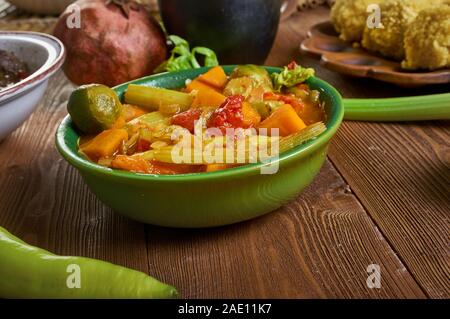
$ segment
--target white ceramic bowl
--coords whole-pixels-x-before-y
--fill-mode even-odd
[[[19,126],[31,115],[43,96],[47,87],[50,76],[60,69],[64,61],[65,55],[65,50],[63,45],[59,40],[52,36],[44,34],[32,32],[0,32],[0,50],[4,50],[13,53],[27,64],[32,74],[21,81],[13,85],[6,88],[0,89],[0,141],[2,140]]]
[[[76,0],[7,0],[12,4],[20,8],[29,12],[34,13],[50,15],[54,15],[62,13],[68,5],[69,5]]]

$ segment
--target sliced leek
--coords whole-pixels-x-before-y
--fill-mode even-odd
[[[127,123],[124,127],[130,135],[132,135],[143,126],[148,127],[154,129],[159,128],[159,126],[165,127],[170,124],[170,118],[163,114],[159,112],[152,112],[143,115]]]

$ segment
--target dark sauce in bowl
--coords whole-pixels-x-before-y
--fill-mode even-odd
[[[26,78],[29,74],[29,70],[27,64],[21,60],[12,53],[0,49],[0,90],[7,87],[12,85]]]

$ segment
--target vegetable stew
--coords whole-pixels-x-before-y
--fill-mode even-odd
[[[91,86],[80,87],[71,97],[68,108],[74,123],[83,134],[79,141],[79,151],[92,161],[110,168],[145,174],[181,174],[211,172],[266,160],[316,137],[325,131],[325,114],[319,91],[310,89],[305,81],[314,74],[314,70],[301,67],[293,62],[280,73],[271,75],[263,68],[252,65],[238,66],[228,77],[219,65],[198,77],[187,82],[184,88],[174,90],[130,84],[125,92],[123,103],[113,98],[107,87]]]

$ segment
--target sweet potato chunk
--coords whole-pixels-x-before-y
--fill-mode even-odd
[[[205,73],[199,76],[198,79],[202,82],[217,89],[222,90],[227,82],[227,76],[224,71],[222,67],[218,66],[216,66]]]
[[[192,107],[208,106],[213,107],[219,107],[225,101],[226,97],[220,93],[210,86],[198,80],[194,80],[186,87],[188,92],[197,91],[197,94],[192,104]]]
[[[128,132],[124,129],[110,129],[104,131],[98,135],[88,142],[80,146],[80,150],[85,154],[91,159],[96,161],[101,157],[109,157],[113,155],[119,148],[122,142],[128,139]]]
[[[287,136],[295,133],[305,128],[306,126],[302,119],[298,115],[295,111],[292,106],[288,104],[284,104],[277,109],[266,119],[260,123],[259,128],[268,128],[266,129],[278,128],[280,136]]]
[[[242,110],[243,120],[245,127],[253,127],[257,126],[260,122],[261,121],[261,117],[259,113],[255,110],[251,104],[247,102],[243,102],[242,105]]]

